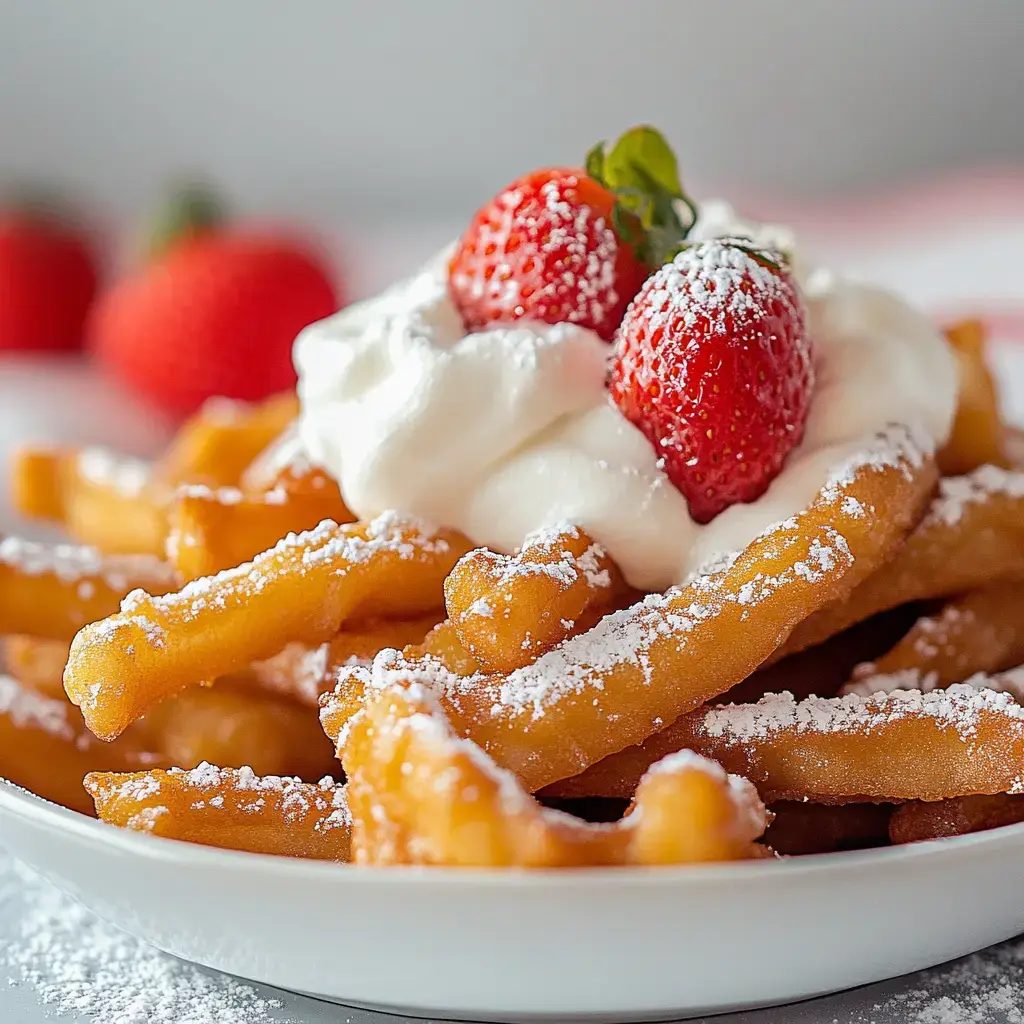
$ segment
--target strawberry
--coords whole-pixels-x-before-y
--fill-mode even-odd
[[[684,200],[674,156],[662,137],[653,128],[641,127],[625,134],[607,155],[602,143],[588,154],[586,168],[547,167],[518,178],[480,209],[456,247],[448,270],[451,296],[468,330],[481,330],[492,323],[528,318],[548,323],[571,322],[593,329],[604,340],[611,341],[627,306],[651,270],[667,257],[662,247],[675,245],[686,236],[674,200]]]
[[[649,278],[626,313],[617,338],[610,380],[610,395],[624,415],[642,431],[660,455],[665,473],[687,499],[693,519],[704,524],[735,503],[753,501],[763,494],[803,435],[814,375],[802,301],[781,253],[759,248],[747,239],[718,239],[689,246]]]
[[[183,201],[186,207],[160,226],[164,244],[144,267],[130,274],[100,299],[88,326],[89,346],[101,362],[160,407],[176,415],[188,415],[212,395],[253,401],[293,387],[296,379],[291,357],[293,339],[303,327],[336,311],[339,304],[323,261],[307,246],[281,234],[221,225],[207,196],[189,195]]]
[[[81,346],[85,318],[96,294],[97,272],[95,256],[84,233],[54,210],[43,206],[27,205],[0,210],[0,350],[23,350],[46,351],[75,349]]]

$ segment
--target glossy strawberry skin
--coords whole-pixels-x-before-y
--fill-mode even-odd
[[[457,246],[449,266],[450,292],[467,328],[472,331],[525,318],[549,323],[572,322],[592,329],[605,340],[611,341],[627,306],[649,272],[630,245],[619,238],[613,226],[614,194],[576,168],[546,168],[519,178],[479,210]]]
[[[751,249],[750,243],[719,240],[690,246],[648,280],[623,318],[617,340],[609,391],[622,413],[643,432],[658,453],[667,476],[686,497],[694,520],[705,524],[733,504],[754,501],[763,494],[803,435],[815,374],[800,295],[779,254]]]

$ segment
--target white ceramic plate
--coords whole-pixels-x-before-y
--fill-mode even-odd
[[[949,960],[1024,931],[1024,825],[917,846],[796,859],[788,862],[624,871],[508,872],[357,868],[240,854],[124,832],[59,808],[0,781],[0,843],[101,916],[167,952],[234,975],[347,1003],[423,1015],[511,1021],[540,1017],[649,1020],[732,1010],[792,1001],[896,976]],[[1024,347],[998,346],[995,352],[1011,414],[1024,421]]]
[[[874,851],[694,868],[509,872],[430,869],[369,869],[228,852],[125,832],[51,805],[10,785],[0,785],[0,842],[108,921],[172,954],[234,975],[339,1001],[415,1014],[521,1022],[535,1017],[651,1020],[739,1009],[791,1001],[896,976],[948,960],[1024,931],[1024,826],[1013,826],[967,837]]]

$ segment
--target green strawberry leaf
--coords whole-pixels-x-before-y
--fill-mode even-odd
[[[649,126],[639,126],[628,131],[608,150],[603,142],[592,148],[586,157],[586,172],[612,192],[617,200],[613,216],[613,226],[621,239],[634,247],[638,257],[651,267],[660,266],[680,251],[697,217],[696,206],[683,191],[675,155],[661,133]],[[680,215],[680,205],[689,211],[688,224]]]
[[[645,187],[649,182],[654,182],[663,191],[677,198],[683,196],[676,157],[663,135],[655,128],[648,126],[638,126],[623,134],[608,153],[605,160],[607,180],[611,188],[627,186]]]

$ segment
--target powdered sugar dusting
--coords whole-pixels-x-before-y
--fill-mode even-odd
[[[822,734],[868,732],[875,728],[908,718],[933,718],[942,728],[954,728],[963,739],[974,735],[982,715],[999,715],[1009,719],[1024,720],[1024,708],[1008,694],[958,683],[947,689],[926,693],[919,690],[896,690],[864,696],[851,694],[835,698],[812,697],[799,701],[789,692],[767,695],[755,704],[718,706],[707,710],[702,717],[700,728],[709,737],[728,737],[735,742],[754,742],[785,731]]]
[[[175,578],[171,567],[150,555],[105,555],[95,547],[60,543],[51,545],[9,536],[0,540],[0,563],[29,576],[53,575],[63,583],[78,585],[79,596],[86,601],[92,595],[84,585],[95,579],[103,580],[113,590],[126,590],[133,581],[145,580],[152,586],[171,585]]]
[[[848,684],[843,689],[843,693],[863,696],[891,693],[898,690],[918,690],[925,693],[939,690],[939,678],[936,673],[910,668],[896,673],[871,675]],[[977,673],[958,685],[978,690],[987,690],[1011,695],[1017,702],[1024,702],[1024,665],[1004,672],[992,674]]]
[[[75,741],[77,735],[68,718],[69,705],[64,701],[46,698],[27,689],[12,677],[0,673],[0,715],[7,716],[17,728],[37,728],[64,740]]]
[[[41,1004],[51,1012],[101,1024],[289,1024],[279,1013],[282,1003],[231,977],[214,975],[162,953],[95,917],[90,911],[31,872],[2,858],[0,862],[0,912],[9,920],[21,915],[15,938],[0,945],[0,953],[8,984],[32,989]]]
[[[990,465],[985,465],[964,476],[945,478],[940,481],[939,495],[930,508],[926,522],[938,522],[953,525],[960,521],[968,505],[985,503],[992,495],[1000,495],[1012,498],[1024,498],[1024,472],[1003,469]]]
[[[259,776],[249,767],[225,770],[204,762],[192,770],[173,768],[164,774],[152,773],[127,776],[112,789],[114,796],[136,802],[158,799],[166,786],[182,787],[196,791],[192,806],[196,811],[206,808],[223,809],[225,792],[233,797],[231,812],[257,815],[264,809],[269,793],[279,799],[281,811],[286,820],[299,821],[313,812],[321,817],[316,827],[319,832],[349,825],[351,821],[344,788],[329,777],[314,785],[295,777]],[[151,820],[138,822],[143,830],[151,830],[158,816]]]
[[[113,489],[122,497],[139,497],[149,484],[152,472],[150,464],[123,456],[105,449],[90,446],[77,454],[76,467],[82,478],[92,483]]]
[[[387,510],[366,525],[364,538],[330,520],[325,520],[312,530],[298,534],[290,533],[273,548],[257,556],[252,562],[192,581],[178,592],[154,598],[142,591],[131,592],[122,602],[121,609],[124,614],[132,614],[148,605],[159,614],[174,610],[188,622],[211,607],[222,608],[226,606],[226,595],[243,586],[257,593],[263,590],[271,581],[284,575],[304,574],[319,567],[334,566],[334,573],[341,573],[380,554],[390,552],[407,561],[421,555],[448,551],[449,543],[424,521]]]

